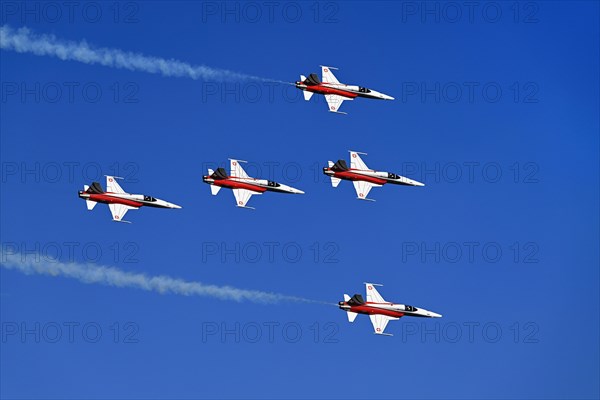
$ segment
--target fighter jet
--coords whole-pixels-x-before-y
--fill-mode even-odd
[[[360,294],[356,294],[351,297],[344,293],[344,301],[338,302],[339,308],[346,311],[349,322],[353,322],[358,314],[368,314],[373,325],[375,334],[381,335],[394,336],[391,334],[383,333],[389,321],[398,319],[404,316],[435,318],[440,318],[442,315],[420,308],[408,305],[386,302],[374,287],[383,285],[367,283],[365,281],[367,297],[366,303]]]
[[[322,66],[322,80],[320,80],[316,74],[312,73],[307,78],[301,74],[300,81],[295,82],[295,86],[303,91],[304,97],[307,102],[314,93],[323,94],[328,104],[330,112],[334,112],[344,114],[346,113],[338,111],[343,101],[348,100],[353,100],[357,97],[362,97],[374,99],[389,100],[394,100],[394,98],[385,94],[367,88],[354,85],[341,84],[330,70],[337,70],[337,68]]]
[[[137,209],[144,206],[163,208],[180,209],[180,206],[169,202],[146,195],[126,193],[115,180],[123,178],[106,175],[107,191],[104,191],[99,182],[94,182],[89,186],[84,184],[84,190],[78,192],[79,197],[85,199],[88,210],[92,210],[98,202],[108,204],[113,220],[117,222],[130,222],[122,220],[128,210]]]
[[[203,176],[203,181],[211,186],[212,195],[217,195],[220,189],[224,187],[232,189],[235,197],[237,206],[243,208],[255,209],[246,206],[251,196],[264,193],[266,191],[294,194],[304,194],[304,192],[295,188],[272,181],[261,179],[257,179],[249,177],[245,170],[241,167],[240,163],[247,161],[230,159],[230,175],[228,175],[224,168],[219,167],[216,171],[208,168],[208,175]]]
[[[337,187],[342,179],[353,181],[354,186],[357,193],[358,199],[365,200],[376,201],[367,197],[369,191],[374,187],[380,187],[387,183],[412,186],[424,186],[423,183],[392,173],[372,170],[368,168],[360,156],[360,154],[366,155],[366,153],[361,153],[353,151],[349,151],[351,155],[351,165],[349,169],[344,160],[339,160],[335,163],[328,161],[328,167],[323,167],[323,173],[331,178],[332,187]]]

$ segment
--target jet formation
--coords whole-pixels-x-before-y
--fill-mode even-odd
[[[354,322],[358,314],[364,314],[369,315],[375,334],[381,335],[394,336],[384,332],[389,321],[396,320],[404,316],[432,318],[440,318],[442,315],[420,308],[415,307],[410,305],[388,302],[384,300],[375,287],[381,285],[365,282],[367,299],[366,302],[360,294],[356,294],[351,297],[344,293],[344,300],[338,303],[340,309],[346,311],[349,322]]]
[[[380,285],[365,282],[367,301],[359,294],[355,294],[351,297],[347,294],[343,294],[344,300],[338,303],[339,308],[346,311],[349,322],[354,322],[359,313],[369,315],[375,334],[390,336],[385,330],[389,322],[405,316],[433,318],[441,318],[440,314],[410,305],[385,301],[375,287]],[[246,205],[252,196],[262,194],[267,191],[291,194],[304,194],[303,191],[274,181],[250,177],[240,164],[247,161],[230,159],[230,174],[222,166],[214,170],[208,168],[208,174],[203,176],[203,182],[210,185],[212,195],[217,195],[222,187],[231,189],[234,195],[237,207],[254,209]],[[337,187],[342,180],[352,181],[357,194],[357,199],[375,201],[367,197],[372,187],[380,187],[388,183],[409,186],[424,186],[423,183],[389,172],[370,169],[359,155],[367,154],[350,150],[350,168],[342,158],[336,162],[328,161],[328,166],[323,168],[323,173],[330,177],[332,186]],[[182,208],[175,204],[146,195],[126,193],[116,181],[118,177],[106,175],[107,191],[103,190],[99,182],[94,182],[79,192],[79,197],[86,200],[88,210],[92,210],[98,203],[108,204],[113,220],[119,222],[129,222],[122,220],[128,210],[135,209],[145,206],[161,208]],[[390,96],[365,87],[340,83],[333,73],[336,68],[322,66],[322,79],[312,72],[308,77],[301,75],[295,86],[303,91],[304,99],[308,102],[315,93],[324,95],[330,112],[347,114],[338,110],[343,102],[358,97],[383,100],[395,100]]]
[[[344,100],[353,100],[357,97],[384,100],[395,100],[390,96],[365,87],[344,84],[340,83],[331,70],[336,70],[336,68],[325,66],[321,66],[322,72],[322,79],[320,80],[316,74],[312,73],[307,78],[301,74],[300,81],[295,82],[296,88],[302,90],[306,101],[310,100],[313,94],[317,93],[325,96],[330,112],[345,114],[345,112],[338,111]]]
[[[222,166],[214,170],[208,168],[208,174],[203,176],[203,182],[210,185],[212,195],[217,195],[222,187],[231,189],[234,195],[237,207],[254,209],[246,206],[252,195],[260,195],[267,191],[290,194],[304,194],[305,192],[290,186],[269,180],[250,177],[241,165],[247,161],[230,159],[230,174]],[[367,197],[372,187],[380,187],[388,183],[409,186],[424,186],[423,183],[389,172],[370,170],[360,156],[366,154],[350,150],[350,167],[341,159],[336,162],[328,161],[328,166],[323,168],[323,173],[330,177],[332,186],[337,187],[342,180],[352,181],[356,191],[358,199],[376,201]],[[128,210],[135,209],[145,206],[161,208],[181,208],[180,206],[148,195],[126,193],[116,181],[120,177],[106,176],[107,191],[104,191],[99,182],[94,182],[89,186],[84,184],[84,190],[79,191],[79,197],[86,200],[88,210],[92,210],[97,203],[108,204],[114,221],[125,222],[123,218]]]
[[[99,182],[94,182],[89,186],[84,184],[84,190],[78,192],[79,198],[85,199],[88,210],[92,210],[98,203],[108,204],[113,220],[117,222],[129,222],[122,219],[129,210],[137,209],[144,206],[160,208],[180,209],[181,206],[147,195],[126,193],[116,181],[116,179],[123,179],[121,178],[107,175],[106,180],[107,190],[104,191]]]

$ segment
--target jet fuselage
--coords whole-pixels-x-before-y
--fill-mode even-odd
[[[441,315],[430,311],[403,304],[389,303],[380,303],[366,302],[362,304],[354,304],[344,301],[340,301],[338,304],[340,309],[360,314],[365,314],[370,315],[377,314],[395,318],[400,318],[404,316],[439,318]]]
[[[223,179],[217,179],[208,175],[203,176],[203,181],[208,184],[233,189],[244,189],[261,193],[268,191],[291,194],[304,194],[304,192],[298,189],[272,181],[263,179],[245,178],[230,176]]]
[[[366,88],[353,85],[349,85],[338,83],[322,83],[314,85],[309,85],[304,82],[298,81],[294,83],[298,89],[324,95],[337,95],[351,99],[358,97],[383,100],[394,100],[394,98],[388,95]]]
[[[323,167],[323,174],[340,179],[354,181],[364,181],[379,185],[383,185],[387,183],[412,186],[424,186],[423,183],[401,176],[391,173],[382,171],[354,169],[350,168],[346,170],[337,170],[331,167]]]
[[[180,209],[180,206],[169,202],[146,195],[123,193],[112,193],[108,192],[102,193],[88,193],[85,191],[79,191],[79,197],[83,199],[106,204],[121,204],[132,207],[136,207],[138,208],[144,206],[160,208]]]

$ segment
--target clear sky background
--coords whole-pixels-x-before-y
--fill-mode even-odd
[[[0,290],[2,332],[0,394],[5,398],[201,398],[205,397],[474,398],[599,398],[599,162],[599,10],[597,2],[479,3],[473,10],[460,3],[430,3],[425,11],[421,2],[281,2],[272,11],[263,3],[220,3],[101,3],[56,11],[38,3],[4,2],[1,24],[112,48],[290,82],[319,69],[320,64],[338,67],[337,76],[341,82],[363,85],[396,97],[392,102],[358,99],[341,106],[348,115],[329,114],[322,97],[306,102],[292,86],[241,81],[224,82],[175,78],[1,50],[2,100],[0,114],[2,174],[0,234],[3,248],[36,251],[64,262],[95,263],[133,272],[291,295],[335,304],[344,294],[364,293],[364,281],[381,283],[384,298],[442,313],[442,320],[403,319],[387,325],[392,337],[375,336],[368,318],[360,315],[352,325],[335,305],[294,303],[262,304],[166,294],[83,283],[72,279],[25,274],[2,268]],[[207,167],[226,163],[228,156],[250,161],[248,172],[305,190],[303,197],[268,193],[251,199],[255,211],[236,209],[231,191],[222,190],[215,198],[201,179]],[[104,204],[89,212],[76,192],[103,174],[122,175],[125,191],[149,194],[184,206],[181,210],[142,209],[128,213],[129,225],[113,223]],[[328,160],[348,159],[347,149],[368,152],[364,159],[369,167],[394,172],[426,183],[425,188],[388,186],[370,191],[375,203],[358,201],[351,183],[343,182],[334,190],[320,171]]]

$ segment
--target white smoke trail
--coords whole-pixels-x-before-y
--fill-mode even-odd
[[[192,65],[181,61],[156,57],[109,48],[95,48],[83,40],[79,42],[62,40],[53,35],[43,34],[36,34],[25,27],[15,30],[4,24],[0,29],[0,49],[9,50],[21,53],[28,53],[40,56],[47,56],[56,57],[62,60],[78,61],[87,64],[96,64],[108,67],[158,74],[168,77],[186,77],[184,78],[224,81],[256,80],[260,81],[281,82],[278,81],[216,68],[200,65]]]
[[[257,303],[277,303],[285,301],[291,302],[322,303],[317,301],[270,292],[241,289],[229,286],[219,286],[206,284],[196,281],[187,281],[163,275],[151,276],[141,273],[126,272],[117,268],[92,264],[66,263],[48,259],[38,254],[12,254],[0,253],[1,266],[6,269],[18,271],[28,275],[32,274],[71,278],[87,284],[98,284],[123,288],[134,288],[164,294],[173,294],[185,296],[198,296],[211,297],[223,300],[244,301],[249,301]]]

